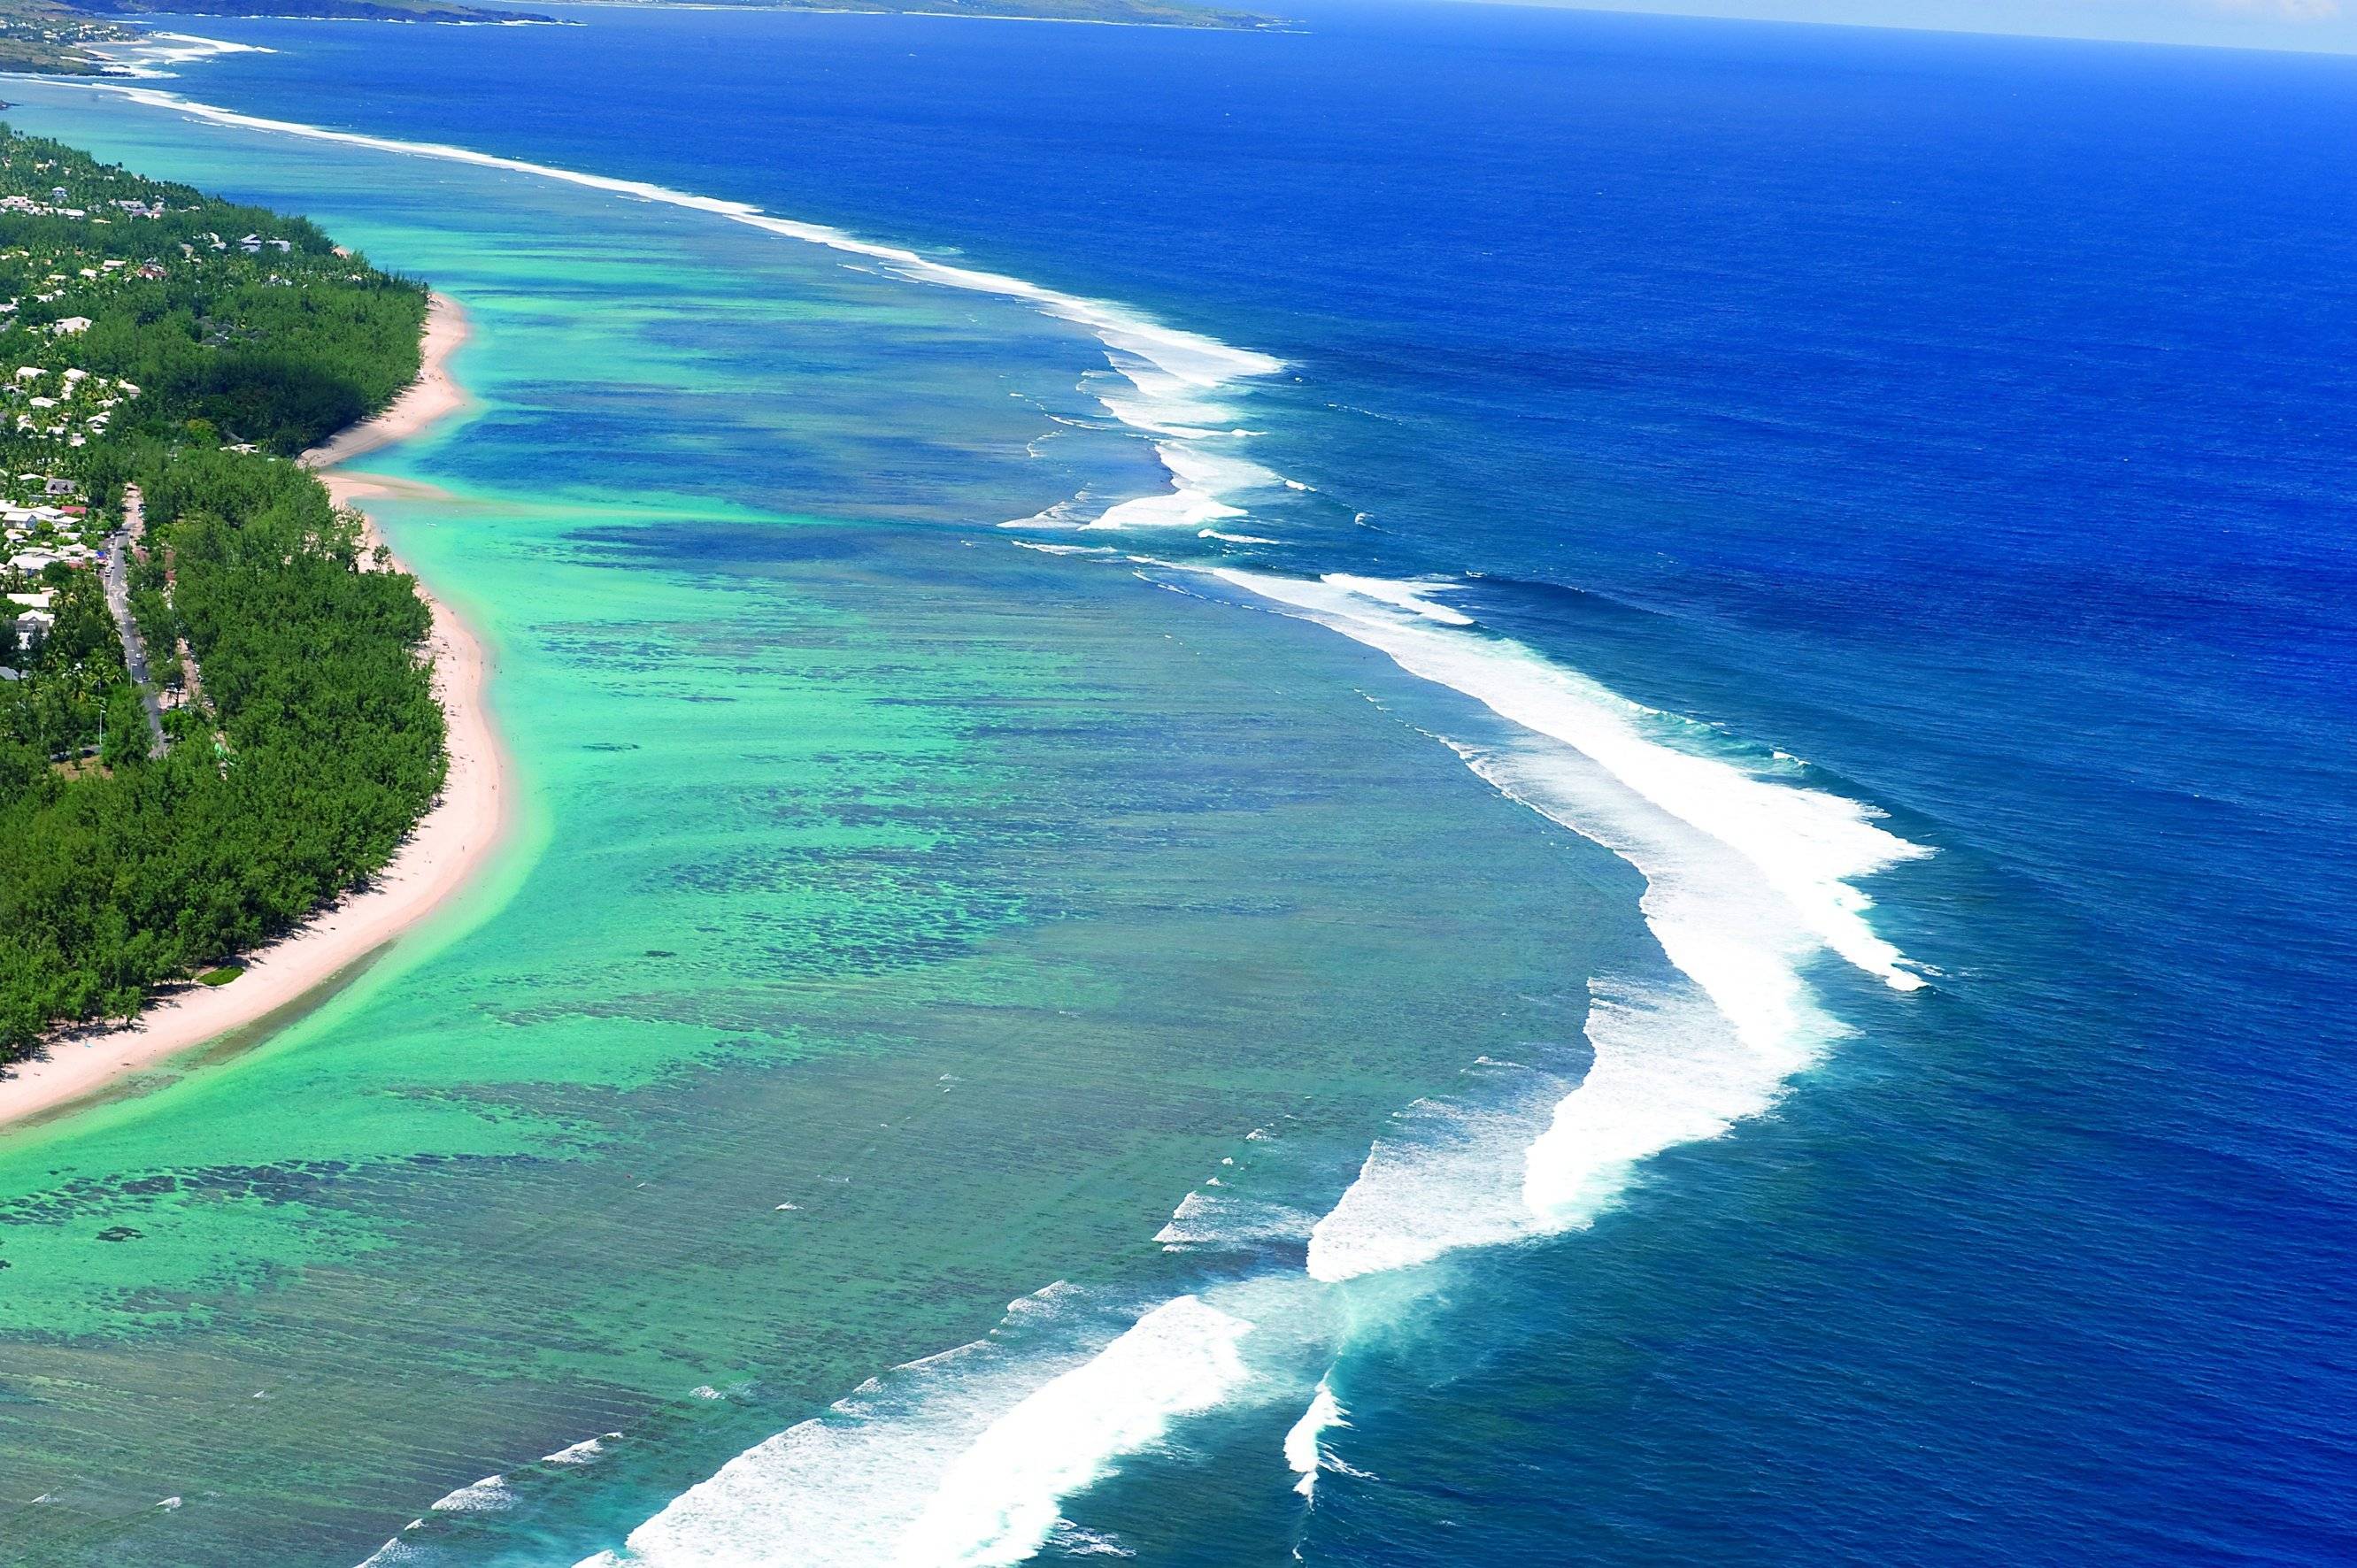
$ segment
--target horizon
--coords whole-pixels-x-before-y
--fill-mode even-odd
[[[2357,57],[2357,14],[2336,0],[1466,0],[1469,3],[1587,12],[1975,36],[2144,44]]]

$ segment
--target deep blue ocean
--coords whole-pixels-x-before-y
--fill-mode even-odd
[[[1442,1305],[1353,1340],[1329,1380],[1348,1417],[1297,1555],[1317,1563],[2318,1563],[2357,1560],[2357,59],[1597,16],[1465,5],[1319,4],[1298,33],[1254,35],[902,17],[578,10],[576,27],[455,30],[185,19],[177,27],[277,50],[193,60],[158,87],[246,113],[479,151],[719,198],[1098,301],[1284,362],[1233,405],[1205,412],[1186,385],[1138,416],[1202,470],[1168,499],[1185,524],[1112,531],[1185,592],[1261,593],[1488,705],[1501,732],[1460,748],[1483,777],[1562,822],[1595,782],[1555,767],[1558,742],[1597,756],[1590,681],[1692,727],[1684,746],[1886,813],[1797,823],[1811,850],[1764,873],[1815,920],[1791,961],[1824,1015],[1784,1073],[1686,1105],[1699,1125],[1631,1148],[1642,1166],[1577,1236],[1458,1259]],[[1146,1562],[1243,1563],[1215,1491],[1167,1454],[1103,1484],[1090,1519]],[[1659,916],[1705,947],[1762,917],[1711,904],[1713,865],[1632,817],[1596,831],[1701,910]],[[1105,550],[1103,494],[1015,532],[1062,550]],[[1717,837],[1732,843],[1782,809],[1728,797]],[[1654,802],[1713,786],[1663,775]]]

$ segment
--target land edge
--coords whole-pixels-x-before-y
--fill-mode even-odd
[[[447,725],[448,776],[440,794],[382,872],[364,888],[330,901],[293,932],[243,957],[244,974],[223,987],[187,983],[160,992],[137,1021],[128,1026],[87,1026],[59,1033],[33,1058],[0,1069],[0,1134],[29,1120],[77,1109],[130,1077],[274,1015],[299,1015],[296,1004],[371,959],[466,888],[488,862],[510,825],[507,760],[488,710],[489,661],[482,643],[453,609],[421,585],[433,614],[428,643],[436,666],[435,690]],[[410,437],[468,406],[468,398],[447,364],[468,336],[466,317],[456,302],[437,293],[431,298],[418,377],[382,414],[344,430],[298,460],[319,476],[339,505],[360,506],[368,498],[399,493],[391,484],[337,470],[337,465]],[[372,520],[367,528],[371,542],[383,542]]]

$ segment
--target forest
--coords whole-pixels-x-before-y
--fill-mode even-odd
[[[159,986],[187,980],[284,932],[381,870],[442,786],[445,735],[424,649],[430,615],[415,586],[292,456],[385,404],[417,374],[426,292],[340,251],[308,223],[140,177],[0,126],[0,292],[11,293],[0,360],[18,372],[0,410],[0,464],[9,485],[6,587],[24,614],[0,625],[0,1060],[26,1053],[60,1023],[135,1017]],[[111,561],[124,570],[129,617],[149,652],[150,689],[133,684],[100,575]],[[124,498],[135,484],[145,498],[145,535],[122,532]],[[167,744],[152,746],[142,698],[158,701]]]

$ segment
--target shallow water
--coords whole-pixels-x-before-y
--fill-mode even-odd
[[[12,119],[148,170],[296,209],[467,304],[474,416],[370,464],[443,492],[382,509],[396,546],[489,633],[527,811],[506,861],[472,898],[269,1042],[0,1146],[0,1539],[26,1563],[359,1562],[484,1563],[1012,1561],[1128,1552],[1158,1563],[2314,1558],[2348,1541],[2335,1235],[2349,1153],[2323,982],[2349,937],[2346,559],[2346,270],[2333,269],[2330,139],[2357,86],[2319,63],[1456,11],[1333,16],[1286,40],[872,18],[645,13],[551,33],[203,23],[282,51],[188,61],[152,87],[259,115],[658,182],[633,196],[27,84]],[[746,203],[1126,309],[1048,303],[656,199],[666,190]]]

